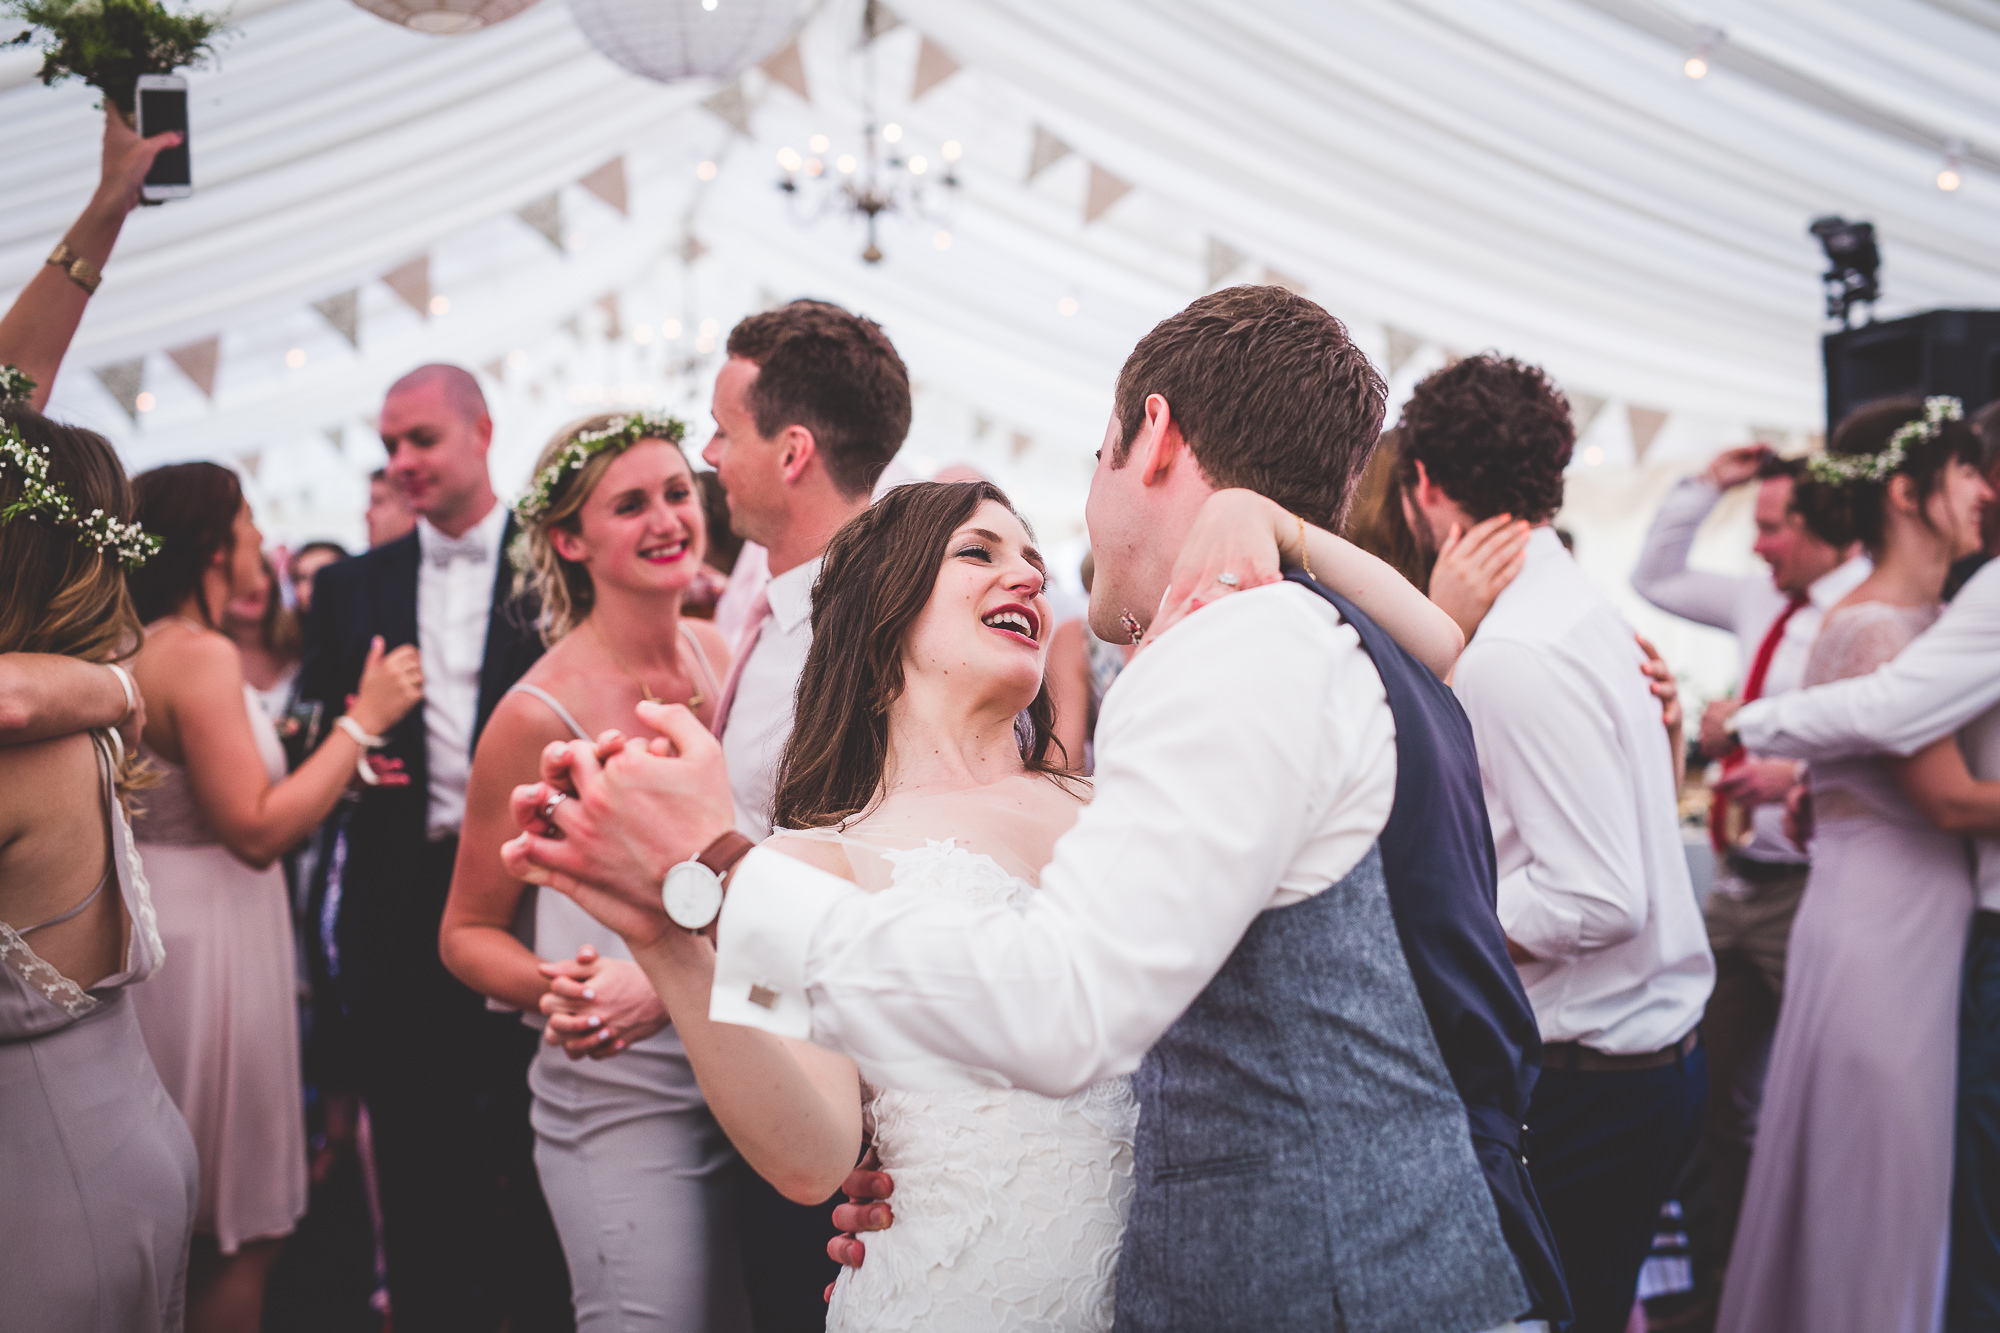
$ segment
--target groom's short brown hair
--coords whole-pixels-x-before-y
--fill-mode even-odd
[[[1278,286],[1234,286],[1203,297],[1155,327],[1137,345],[1121,370],[1114,403],[1121,436],[1111,462],[1122,467],[1144,422],[1146,398],[1162,395],[1205,476],[1217,486],[1254,489],[1322,527],[1337,528],[1379,436],[1386,408],[1387,384],[1336,317],[1314,302]]]

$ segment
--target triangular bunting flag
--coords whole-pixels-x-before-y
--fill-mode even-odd
[[[1628,406],[1627,411],[1635,461],[1643,463],[1647,452],[1667,420],[1668,413],[1661,410],[1637,406]]]
[[[428,320],[431,289],[429,270],[429,258],[426,253],[382,275],[382,280],[398,297]]]
[[[779,51],[763,61],[760,67],[773,81],[790,89],[802,100],[810,102],[809,87],[798,43],[795,39]]]
[[[546,195],[536,199],[516,210],[516,214],[522,221],[541,234],[559,250],[564,249],[563,223],[559,192],[553,191]]]
[[[1606,404],[1604,397],[1582,392],[1572,392],[1567,395],[1570,406],[1574,433],[1579,440],[1586,434]]]
[[[745,137],[751,137],[749,106],[739,82],[733,82],[702,101],[701,105]]]
[[[358,347],[358,289],[350,289],[313,303],[313,307],[353,346]]]
[[[331,425],[322,428],[322,434],[336,451],[344,452],[345,428],[341,425]]]
[[[1208,287],[1215,287],[1245,262],[1249,257],[1216,237],[1210,236],[1207,242],[1206,269]]]
[[[867,0],[864,12],[864,31],[867,39],[871,41],[884,35],[901,25],[902,19],[879,0]]]
[[[777,309],[780,305],[784,304],[783,300],[776,291],[768,287],[760,287],[758,294],[758,307],[760,311],[766,312]],[[914,385],[911,392],[915,392]]]
[[[219,336],[213,336],[193,343],[166,349],[166,355],[201,391],[205,398],[212,399],[219,355]]]
[[[142,389],[144,373],[144,357],[93,367],[95,375],[133,421],[137,419],[137,398]]]
[[[707,252],[707,248],[703,242],[690,233],[684,239],[680,248],[680,257],[684,264],[692,264],[704,256]]]
[[[608,292],[598,298],[596,305],[604,313],[606,321],[606,337],[615,340],[622,335],[618,298],[616,292]]]
[[[580,317],[573,315],[563,321],[561,326],[574,340],[581,342],[583,337]]]
[[[1089,181],[1084,213],[1084,221],[1091,224],[1115,203],[1132,189],[1131,185],[1093,162],[1090,167]]]
[[[1388,349],[1388,368],[1391,375],[1397,374],[1422,346],[1423,340],[1417,335],[1398,329],[1393,326],[1386,326],[1386,334]]]
[[[628,215],[628,187],[622,154],[579,179],[578,184],[623,215]]]
[[[983,439],[990,431],[993,425],[992,419],[983,414],[974,414],[972,421],[972,431],[974,439]]]
[[[1304,285],[1297,280],[1267,266],[1262,271],[1262,282],[1266,285],[1275,285],[1295,294],[1303,294],[1305,290]]]
[[[481,369],[492,379],[504,383],[505,358],[502,357],[483,363]]]
[[[1046,169],[1070,154],[1072,150],[1065,142],[1039,125],[1034,125],[1033,130],[1033,140],[1026,180],[1030,184]]]
[[[261,450],[254,449],[246,452],[239,457],[238,462],[253,480],[257,480],[261,464]]]
[[[1025,433],[1015,432],[1011,434],[1010,447],[1010,452],[1013,458],[1017,460],[1023,457],[1031,448],[1033,444],[1032,437]]]
[[[926,36],[921,39],[911,94],[912,100],[923,97],[927,92],[959,70],[961,66],[956,60]]]

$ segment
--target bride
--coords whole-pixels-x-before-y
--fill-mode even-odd
[[[1044,673],[1051,622],[1044,561],[1005,496],[989,483],[906,484],[847,525],[831,542],[814,595],[812,646],[797,691],[804,706],[780,764],[771,847],[880,893],[950,894],[983,903],[1022,901],[1087,797],[1085,783],[1064,773]],[[1122,1077],[1058,1100],[971,1079],[904,1087],[867,1087],[843,1055],[707,1018],[715,952],[709,942],[583,888],[578,900],[626,938],[672,1016],[709,1106],[747,1161],[791,1199],[824,1200],[854,1167],[866,1125],[882,1166],[896,1178],[896,1227],[871,1241],[866,1269],[844,1271],[832,1290],[828,1329],[1108,1329],[1113,1321],[1113,1280],[1130,1189],[1136,1105]],[[1451,620],[1369,555],[1313,529],[1303,559],[1440,671],[1448,667],[1461,641]],[[1296,520],[1271,502],[1245,509],[1241,492],[1220,493],[1205,527],[1268,529],[1284,550],[1299,536]]]

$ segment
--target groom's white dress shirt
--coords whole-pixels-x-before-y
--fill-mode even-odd
[[[961,1086],[969,1080],[1061,1096],[1131,1069],[1218,972],[1260,911],[1302,900],[1338,881],[1362,858],[1385,825],[1395,791],[1394,725],[1381,681],[1353,629],[1318,595],[1288,582],[1230,595],[1168,631],[1136,658],[1108,692],[1098,724],[1094,799],[1063,838],[1024,908],[976,907],[896,890],[873,894],[770,849],[752,851],[733,876],[721,919],[711,1016],[843,1050],[874,1083],[908,1089]]]
[[[742,669],[720,738],[730,773],[738,831],[757,841],[771,833],[770,813],[779,762],[793,727],[795,693],[811,644],[812,589],[824,562],[823,555],[771,579],[762,587],[770,607]]]
[[[1644,660],[1628,624],[1582,574],[1551,527],[1532,530],[1523,571],[1499,596],[1458,662],[1454,687],[1473,725],[1498,863],[1498,913],[1507,936],[1536,957],[1519,969],[1545,1042],[1575,1041],[1608,1055],[1654,1053],[1684,1037],[1698,1023],[1713,985],[1714,964],[1679,837],[1672,755],[1658,706],[1640,671]]]
[[[1908,755],[1955,731],[1976,777],[2000,781],[2000,560],[1986,564],[1960,591],[1938,620],[1886,665],[1868,675],[1746,705],[1736,716],[1736,730],[1746,746],[1756,751],[1809,760],[1880,751]],[[2000,911],[2000,840],[1977,839],[1979,904],[1983,910]]]
[[[417,592],[418,640],[424,680],[423,718],[426,730],[427,835],[434,840],[456,835],[462,823],[478,709],[479,687],[507,508],[496,501],[487,515],[459,538],[450,538],[420,516],[416,525],[421,554]]]

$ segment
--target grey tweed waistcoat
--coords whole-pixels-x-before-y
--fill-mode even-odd
[[[1266,1333],[1477,1333],[1518,1317],[1530,1304],[1472,1145],[1465,1110],[1439,1051],[1398,939],[1377,847],[1346,876],[1314,897],[1260,914],[1217,977],[1146,1056],[1133,1080],[1141,1107],[1135,1154],[1135,1190],[1117,1276],[1117,1328],[1124,1333],[1253,1329]]]

